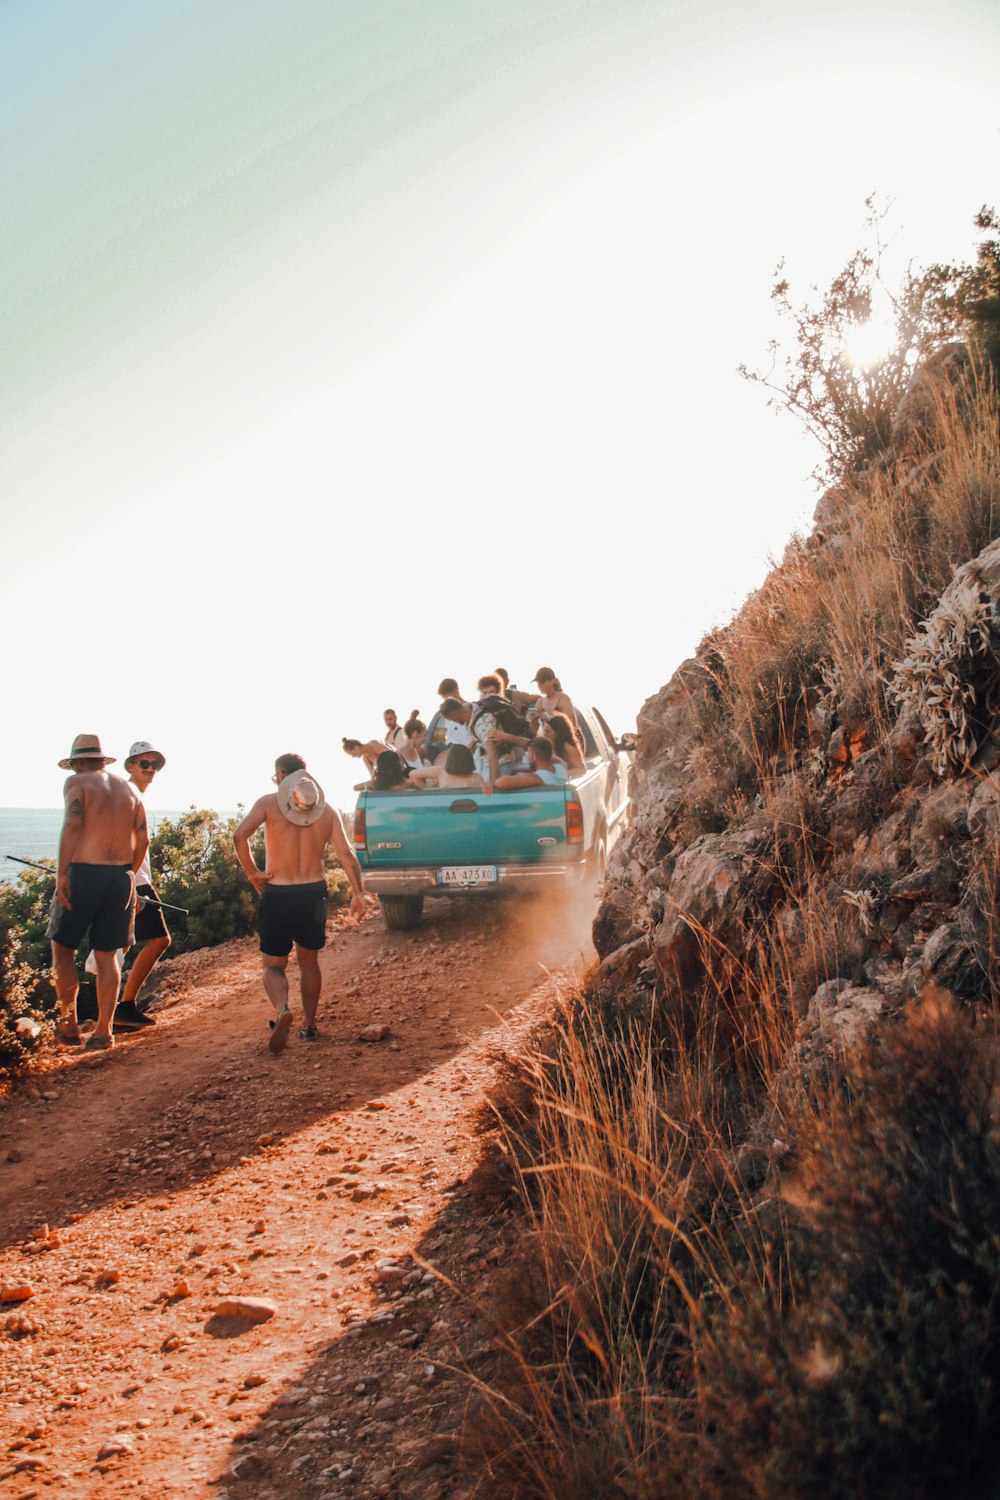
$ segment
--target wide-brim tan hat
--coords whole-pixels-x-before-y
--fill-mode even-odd
[[[70,770],[75,760],[91,760],[95,762],[99,762],[103,765],[114,763],[116,757],[104,756],[98,735],[80,734],[74,740],[68,757],[57,762],[60,768]]]
[[[279,810],[288,821],[298,826],[310,826],[322,816],[326,805],[323,790],[307,770],[301,770],[285,776],[278,785],[277,796]]]
[[[166,763],[164,754],[155,748],[150,742],[140,741],[133,743],[124,762],[126,769],[132,761],[144,757],[156,760],[158,770],[163,769]]]

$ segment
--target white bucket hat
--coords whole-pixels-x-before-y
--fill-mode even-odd
[[[324,792],[307,770],[300,770],[285,776],[278,785],[277,794],[279,810],[288,821],[298,826],[310,826],[322,816],[326,806]]]
[[[157,769],[162,769],[165,765],[165,756],[149,742],[143,741],[138,741],[133,743],[125,760],[124,764],[127,768],[130,762],[143,756],[151,758],[155,757],[158,762]]]

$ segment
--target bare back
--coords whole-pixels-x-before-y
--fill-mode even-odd
[[[132,866],[138,838],[142,838],[145,849],[145,814],[141,800],[131,784],[102,770],[73,772],[64,785],[65,816],[64,832],[70,835],[72,862],[83,864]]]
[[[333,819],[335,814],[329,805],[316,822],[308,826],[293,825],[279,810],[277,795],[273,794],[263,799],[266,854],[266,868],[272,886],[299,884],[324,879],[324,856],[327,845],[334,841]]]

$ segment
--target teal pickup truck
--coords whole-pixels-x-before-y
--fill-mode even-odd
[[[603,879],[607,853],[625,826],[629,809],[628,784],[631,748],[615,739],[597,710],[577,710],[587,769],[560,787],[541,786],[490,795],[462,790],[360,792],[354,816],[354,844],[368,890],[378,895],[385,925],[392,930],[407,929],[420,921],[425,898],[458,894],[480,896],[512,889],[539,890],[587,878]]]

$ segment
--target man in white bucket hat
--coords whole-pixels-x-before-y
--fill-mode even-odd
[[[298,1035],[308,1042],[317,1040],[316,1016],[321,987],[319,952],[324,946],[327,901],[323,856],[331,844],[355,891],[350,911],[360,918],[366,909],[362,872],[338,814],[326,804],[321,787],[309,773],[301,756],[291,753],[277,757],[273,779],[278,790],[259,799],[233,833],[238,860],[261,899],[258,922],[265,991],[275,1010],[269,1045],[271,1053],[281,1053],[287,1042],[293,1018],[288,1006],[287,961],[294,944],[298,961],[303,1022]],[[265,834],[265,870],[259,869],[249,848],[252,836],[263,825]]]
[[[141,906],[135,918],[134,937],[140,948],[132,962],[114,1017],[114,1030],[130,1032],[140,1030],[155,1024],[155,1018],[139,1008],[137,1002],[142,986],[155,965],[168,949],[171,939],[152,879],[148,849],[136,876],[136,893]],[[133,743],[124,762],[124,768],[139,796],[143,799],[155,776],[166,765],[165,756],[148,741],[141,740]]]

